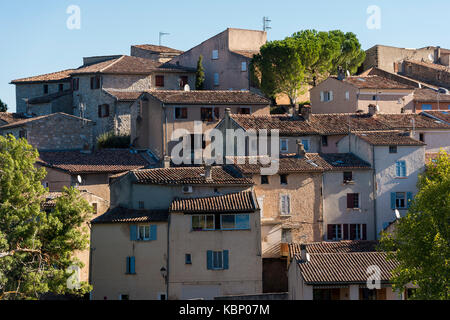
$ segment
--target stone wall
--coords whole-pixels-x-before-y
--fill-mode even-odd
[[[37,97],[45,96],[44,91],[44,85],[47,84],[48,86],[48,94],[59,92],[59,84],[64,83],[64,90],[67,90],[71,88],[70,82],[64,81],[52,83],[48,83],[40,82],[42,83],[24,84],[16,84],[16,113],[25,113],[27,110],[27,102],[23,99],[29,99]]]
[[[405,61],[402,65],[402,74],[407,76],[427,83],[446,88],[450,88],[450,68],[444,69],[433,68],[432,66],[428,66],[416,63],[412,61]]]

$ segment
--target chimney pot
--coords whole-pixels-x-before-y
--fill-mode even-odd
[[[163,162],[163,167],[166,168],[170,168],[171,166],[171,158],[169,156],[165,156]]]
[[[297,146],[297,155],[295,155],[299,158],[301,158],[305,157],[306,152],[304,148],[304,146],[299,138],[296,142]]]
[[[301,112],[302,116],[305,120],[305,121],[309,121],[310,119],[310,115],[311,117],[312,110],[310,105],[304,105],[302,108]]]
[[[370,116],[373,116],[377,114],[378,110],[378,106],[374,105],[375,104],[370,104],[368,107],[368,112]]]
[[[212,180],[212,175],[211,170],[212,172],[212,166],[209,164],[205,164],[205,179],[208,180]]]

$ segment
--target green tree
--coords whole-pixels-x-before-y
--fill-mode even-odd
[[[339,30],[329,31],[329,36],[331,40],[339,43],[339,50],[337,55],[335,55],[332,61],[332,65],[331,74],[337,74],[339,68],[345,71],[348,71],[352,74],[356,73],[358,68],[364,62],[366,55],[365,51],[361,47],[361,45],[355,34],[350,32],[344,33]]]
[[[253,79],[257,78],[260,79],[259,87],[268,97],[272,98],[281,93],[287,94],[292,104],[296,103],[297,97],[301,94],[306,91],[304,80],[304,75],[305,69],[302,63],[300,55],[297,49],[297,44],[295,40],[291,38],[286,38],[285,40],[268,42],[260,48],[260,53],[254,56],[251,64],[253,72],[257,73]]]
[[[196,78],[196,90],[203,90],[204,86],[205,76],[204,70],[202,62],[203,61],[203,57],[204,56],[200,55],[197,63]]]
[[[71,289],[67,288],[67,281],[74,272],[67,269],[72,266],[82,267],[82,263],[74,257],[74,251],[87,249],[88,244],[87,221],[92,210],[88,203],[80,197],[79,192],[74,189],[65,189],[62,196],[57,199],[55,209],[50,212],[46,212],[41,208],[47,191],[40,182],[46,176],[45,169],[35,167],[35,163],[38,157],[38,152],[23,139],[17,140],[11,135],[7,137],[0,136],[0,299],[37,299],[44,293],[83,295],[91,288],[85,283],[81,283],[79,288]]]
[[[449,226],[450,218],[450,162],[449,155],[441,150],[437,159],[426,167],[426,171],[420,176],[418,184],[419,191],[412,202],[406,216],[398,221],[392,233],[383,233],[380,244],[381,249],[389,252],[388,257],[399,261],[399,267],[395,270],[393,280],[394,289],[401,292],[409,282],[417,286],[412,298],[419,299],[448,300],[450,296],[450,230]]]
[[[8,108],[6,103],[4,103],[0,98],[0,112],[6,112]]]

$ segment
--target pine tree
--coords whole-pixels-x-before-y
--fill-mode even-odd
[[[202,55],[200,55],[197,63],[196,80],[196,90],[203,90],[204,86],[205,77],[204,70],[202,63],[203,58]]]
[[[0,101],[0,112],[6,112],[8,108],[6,103],[2,102],[1,98]]]

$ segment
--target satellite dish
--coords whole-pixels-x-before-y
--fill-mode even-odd
[[[77,180],[80,185],[82,183],[82,179],[80,175],[77,175]]]
[[[395,214],[397,219],[400,219],[401,217],[400,213],[398,209],[395,209]]]
[[[184,87],[184,91],[190,91],[190,86],[187,84],[185,84]]]

